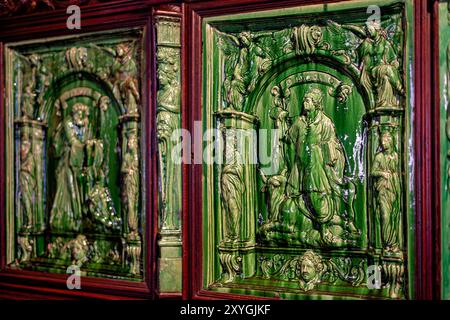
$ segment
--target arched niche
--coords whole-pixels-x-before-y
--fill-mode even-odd
[[[42,105],[39,111],[39,116],[47,125],[45,146],[46,152],[46,175],[45,179],[47,192],[46,207],[46,216],[49,217],[55,197],[57,180],[55,175],[57,174],[59,157],[55,156],[55,145],[65,120],[70,117],[73,110],[73,106],[80,103],[88,106],[89,114],[90,139],[99,139],[103,141],[105,154],[103,166],[105,170],[107,184],[117,214],[121,215],[120,187],[121,131],[120,119],[121,114],[119,105],[108,85],[96,76],[86,72],[74,72],[63,76],[55,81],[46,94],[46,103]],[[106,110],[101,110],[101,103]]]
[[[356,192],[353,203],[355,218],[355,226],[362,233],[355,248],[367,248],[368,213],[367,208],[366,146],[367,126],[364,119],[370,102],[369,95],[359,83],[357,76],[350,68],[329,59],[301,59],[297,58],[288,59],[273,67],[257,82],[257,86],[254,92],[249,98],[248,106],[252,106],[252,110],[247,110],[247,112],[255,115],[259,120],[258,124],[260,129],[272,129],[276,127],[275,120],[271,111],[275,106],[274,88],[279,87],[281,97],[288,95],[286,102],[289,120],[292,122],[302,114],[303,110],[302,101],[307,91],[311,88],[319,88],[323,93],[323,99],[324,112],[332,121],[335,127],[337,136],[344,149],[346,161],[344,176],[354,184]],[[257,193],[259,211],[262,215],[262,220],[267,219],[268,215],[266,204],[268,202],[267,195],[263,193]],[[271,141],[271,135],[267,135],[265,149],[270,154],[264,155],[268,159],[273,158],[277,141]],[[262,170],[270,168],[269,175],[274,175],[272,160],[269,165],[259,163]],[[263,182],[258,179],[258,185],[262,186]],[[258,143],[263,142],[260,138]]]

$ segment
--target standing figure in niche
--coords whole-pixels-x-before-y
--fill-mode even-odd
[[[56,193],[50,216],[50,222],[51,228],[55,231],[72,231],[76,232],[80,231],[82,219],[82,208],[85,192],[83,174],[83,167],[86,157],[85,150],[86,142],[91,139],[92,135],[91,129],[89,125],[89,107],[81,103],[76,103],[72,108],[72,113],[58,126],[54,139],[54,146],[56,155],[59,159],[56,171]]]
[[[287,184],[286,191],[288,198],[282,209],[282,213],[288,224],[297,224],[301,221],[310,220],[319,232],[320,239],[309,239],[310,242],[318,242],[330,246],[342,246],[346,244],[350,234],[357,235],[357,230],[353,224],[353,208],[344,206],[344,193],[345,189],[344,173],[346,161],[343,147],[337,136],[335,127],[332,121],[323,111],[323,95],[321,90],[315,88],[310,90],[304,95],[303,106],[303,114],[296,119],[287,134],[287,142],[292,149],[294,155]],[[311,222],[299,228],[301,232],[307,232],[311,227]],[[347,208],[348,217],[344,216]],[[294,204],[298,210],[293,209]]]
[[[391,133],[386,131],[381,134],[380,143],[380,150],[375,156],[371,174],[374,180],[375,198],[375,207],[376,217],[380,224],[381,235],[384,252],[388,254],[395,254],[400,252],[400,239],[399,235],[400,231],[400,190],[399,163],[398,154],[395,147]]]
[[[158,106],[157,117],[157,131],[161,181],[161,219],[162,229],[179,229],[178,217],[180,209],[178,205],[181,201],[181,185],[178,180],[181,174],[181,167],[177,164],[179,159],[175,159],[173,150],[178,141],[172,140],[172,134],[180,125],[180,93],[178,77],[179,77],[179,68],[177,59],[177,51],[172,48],[160,48],[158,51],[158,71],[159,87],[157,95],[157,102]]]
[[[243,171],[244,167],[242,163],[240,155],[237,150],[230,146],[227,146],[225,151],[226,153],[226,162],[223,167],[221,175],[222,201],[225,212],[226,221],[225,222],[226,225],[225,242],[233,242],[238,241],[240,228],[240,219],[242,212],[242,203],[244,190]]]
[[[36,184],[34,172],[35,164],[33,155],[31,152],[31,142],[27,134],[23,134],[21,139],[20,146],[20,179],[19,177],[20,185],[20,196],[22,207],[23,216],[25,220],[22,224],[22,228],[25,230],[31,230],[33,222],[33,205],[35,197],[35,192]]]
[[[135,133],[131,133],[128,137],[127,147],[127,151],[123,159],[121,172],[123,176],[124,189],[123,194],[125,204],[126,215],[124,216],[128,218],[128,225],[129,233],[135,236],[138,236],[138,212],[139,190],[139,169],[138,146],[138,140]]]

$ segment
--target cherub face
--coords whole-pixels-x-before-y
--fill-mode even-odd
[[[302,279],[306,282],[313,280],[317,273],[314,265],[313,262],[308,259],[304,259],[301,261],[300,270],[300,275]]]

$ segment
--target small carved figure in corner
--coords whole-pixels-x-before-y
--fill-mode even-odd
[[[226,230],[225,235],[225,242],[229,243],[238,242],[240,234],[240,219],[242,212],[242,204],[244,189],[243,173],[244,167],[240,158],[240,153],[232,147],[228,146],[226,149],[226,163],[223,168],[221,175],[222,201],[224,210],[226,214],[225,217]]]
[[[139,87],[137,78],[137,67],[133,58],[135,53],[135,42],[131,43],[121,43],[117,45],[115,49],[108,48],[104,47],[94,46],[96,48],[112,55],[114,59],[113,65],[110,70],[110,75],[112,79],[108,84],[112,87],[113,93],[116,98],[120,103],[122,114],[138,114],[138,108],[140,101]]]
[[[400,244],[400,233],[401,229],[400,222],[400,203],[401,199],[400,194],[401,190],[399,173],[399,160],[392,134],[388,129],[380,134],[380,149],[375,156],[371,174],[374,180],[375,204],[375,214],[380,226],[382,242],[384,254],[391,255],[401,255]]]
[[[344,29],[348,30],[353,33],[359,38],[363,40],[357,49],[357,53],[361,72],[360,79],[361,83],[368,93],[372,95],[375,109],[398,109],[401,107],[399,97],[405,94],[404,88],[401,79],[400,67],[401,61],[399,60],[397,52],[379,21],[367,22],[364,27],[353,25],[340,25],[333,21],[329,20],[327,25],[338,32]]]
[[[128,137],[127,146],[127,151],[123,159],[121,171],[123,175],[123,182],[124,186],[123,191],[124,207],[128,223],[128,231],[135,239],[138,234],[138,210],[139,188],[139,170],[138,147],[138,140],[135,133],[131,133]]]
[[[34,171],[35,164],[33,155],[31,151],[31,142],[27,134],[22,134],[20,145],[20,175],[19,179],[20,183],[20,198],[22,210],[23,214],[22,213],[23,220],[22,227],[22,231],[31,231],[33,224],[33,207],[35,196],[36,183]]]

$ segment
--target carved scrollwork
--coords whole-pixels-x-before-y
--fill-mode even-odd
[[[234,253],[220,253],[220,261],[222,266],[223,274],[223,282],[226,283],[233,282],[238,275],[240,275],[242,266],[241,267],[242,261],[242,257]]]
[[[385,279],[384,287],[389,289],[389,296],[394,299],[401,297],[404,281],[404,266],[402,262],[385,262],[382,267]]]
[[[86,69],[88,66],[88,52],[87,48],[83,47],[75,47],[68,49],[66,52],[66,61],[69,67],[69,70],[74,70],[78,71]]]
[[[312,54],[317,49],[324,49],[326,50],[330,48],[330,44],[329,44],[323,40],[323,35],[321,27],[313,25],[314,26],[302,25],[299,27],[295,27],[293,31],[293,40],[295,44],[296,54]]]
[[[333,284],[340,280],[351,284],[354,286],[359,286],[364,281],[365,277],[364,262],[362,261],[358,264],[354,264],[350,258],[335,258],[325,259],[313,251],[309,250],[302,255],[297,257],[287,257],[283,255],[263,256],[260,263],[263,278],[268,279],[275,279],[287,281],[293,280],[298,281],[299,288],[304,291],[309,291],[315,289],[319,284],[324,283]]]

